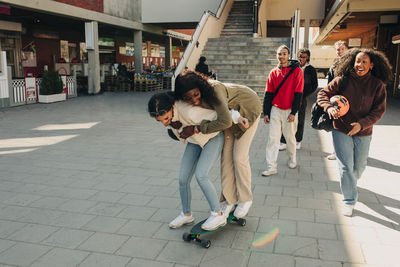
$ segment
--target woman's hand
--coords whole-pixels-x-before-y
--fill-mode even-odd
[[[194,134],[194,130],[195,126],[187,126],[183,128],[180,134],[180,138],[185,139],[186,139],[193,135]]]
[[[287,119],[287,122],[291,123],[289,122],[294,122],[295,118],[295,115],[291,114],[290,113]]]
[[[246,129],[249,128],[249,123],[247,118],[240,117],[238,120],[238,122],[242,127]]]
[[[171,121],[170,125],[171,125],[172,128],[177,129],[181,128],[182,127],[182,123],[179,121]]]
[[[267,124],[270,122],[269,117],[270,116],[266,115],[264,117],[264,123]]]
[[[349,124],[353,127],[348,134],[350,136],[352,136],[358,133],[361,129],[362,128],[360,123],[356,122]]]
[[[328,113],[330,119],[338,119],[339,117],[337,110],[335,107],[331,107],[327,109],[327,113]]]

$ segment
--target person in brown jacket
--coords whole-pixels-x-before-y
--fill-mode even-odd
[[[361,176],[366,167],[373,127],[382,117],[386,108],[386,88],[385,83],[389,81],[392,75],[390,63],[384,54],[378,51],[374,51],[369,49],[352,49],[341,57],[336,71],[338,76],[323,89],[319,91],[317,98],[318,103],[329,115],[333,120],[333,125],[334,129],[332,133],[341,178],[340,182],[344,205],[341,213],[346,216],[352,216],[353,210],[358,198],[357,185],[357,181]],[[349,111],[343,116],[338,117],[338,111],[330,102],[330,98],[335,95],[342,95],[347,98],[350,105]],[[339,86],[343,82],[343,86]]]
[[[238,204],[233,214],[238,218],[246,216],[252,204],[251,177],[251,171],[249,159],[249,149],[259,123],[262,108],[261,103],[256,93],[248,87],[243,85],[227,83],[222,83],[218,81],[209,79],[203,75],[197,72],[187,70],[177,76],[175,83],[175,95],[177,98],[195,106],[198,106],[216,111],[217,115],[217,119],[213,120],[203,120],[198,127],[190,126],[185,127],[181,133],[181,138],[186,138],[198,132],[206,134],[224,130],[224,145],[221,157],[221,177],[222,191],[220,200],[222,202],[222,209],[225,216],[228,216],[233,209],[235,204]],[[249,128],[246,128],[239,124],[233,124],[230,114],[231,109],[239,111],[242,117],[248,119]]]

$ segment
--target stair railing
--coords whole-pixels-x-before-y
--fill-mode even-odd
[[[261,5],[262,1],[263,0],[254,0],[253,9],[253,37],[257,37],[258,33],[258,28],[259,24],[258,19],[259,9]]]
[[[204,37],[202,33],[210,17],[215,17],[213,18],[219,19],[227,6],[228,2],[233,4],[233,0],[221,0],[218,10],[216,15],[210,11],[205,11],[202,16],[191,39],[188,44],[182,57],[178,65],[175,70],[171,80],[171,88],[173,92],[175,88],[175,80],[178,74],[179,74],[185,69],[195,50],[200,50],[200,54],[205,45],[203,44],[200,45],[199,41],[200,37]],[[217,37],[216,35],[212,37]]]

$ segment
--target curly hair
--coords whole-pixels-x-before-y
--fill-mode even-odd
[[[207,103],[213,106],[219,105],[220,103],[219,99],[216,97],[214,89],[208,82],[208,78],[204,75],[198,72],[189,70],[185,70],[180,74],[177,77],[175,81],[175,95],[176,99],[182,100],[187,92],[193,89],[198,88],[201,94],[201,99]]]
[[[382,52],[369,49],[364,49],[355,48],[351,49],[339,59],[336,70],[336,75],[339,76],[347,75],[354,71],[354,67],[356,56],[360,53],[364,53],[368,55],[370,59],[370,61],[374,64],[372,69],[371,74],[381,80],[382,82],[387,83],[392,79],[393,75],[391,70],[392,68],[386,56]]]
[[[163,93],[158,93],[153,95],[148,102],[148,111],[150,116],[155,118],[163,115],[170,110],[171,110],[175,102],[175,100],[174,95],[170,92],[167,92]]]

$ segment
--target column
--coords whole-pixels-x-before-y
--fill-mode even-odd
[[[89,39],[91,39],[91,44],[88,43],[88,37],[86,41],[87,42],[88,60],[88,94],[96,94],[100,92],[100,62],[99,58],[98,35],[98,22],[93,21],[85,25],[86,36],[90,36]],[[91,26],[88,25],[91,24]]]
[[[166,39],[165,48],[165,59],[166,69],[170,69],[172,65],[171,61],[172,59],[172,37],[168,36],[168,39]]]
[[[135,67],[135,71],[136,73],[140,73],[143,72],[142,53],[142,31],[138,30],[139,31],[134,31],[134,41],[135,45],[134,49],[135,61],[134,60]]]
[[[309,33],[310,19],[306,18],[308,19],[305,19],[304,24],[304,43],[303,48],[309,48]]]

